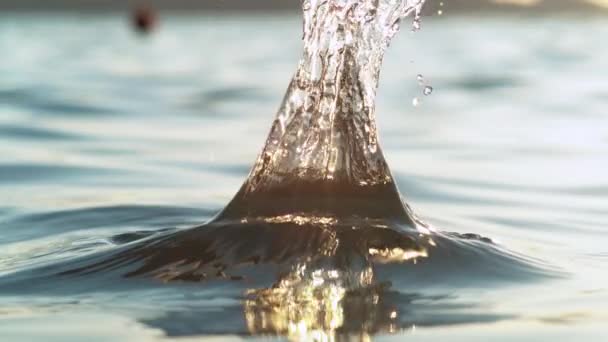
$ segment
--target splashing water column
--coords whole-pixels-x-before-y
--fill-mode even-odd
[[[403,17],[413,13],[417,23],[422,3],[417,1],[328,1],[304,1],[304,53],[267,138],[266,143],[247,180],[227,207],[211,221],[201,226],[154,237],[106,255],[95,256],[59,273],[65,275],[98,273],[119,267],[125,277],[151,276],[166,281],[247,280],[258,296],[277,295],[273,289],[280,289],[279,296],[288,296],[291,302],[306,301],[309,295],[332,288],[339,290],[370,289],[380,285],[378,277],[386,279],[387,272],[393,265],[401,268],[391,273],[389,278],[402,283],[412,282],[415,271],[427,277],[440,276],[451,262],[469,263],[473,259],[480,270],[499,274],[522,265],[488,245],[482,247],[499,257],[481,264],[481,245],[468,245],[466,235],[447,235],[427,228],[402,201],[379,144],[375,120],[375,97],[383,56]],[[405,273],[399,264],[424,258],[427,264]]]
[[[393,0],[355,1],[304,1],[304,53],[275,119],[265,145],[248,178],[228,206],[214,219],[205,225],[148,241],[117,254],[93,266],[87,265],[69,273],[88,272],[129,263],[130,259],[141,261],[135,269],[127,273],[127,277],[149,275],[165,280],[199,281],[217,279],[243,279],[243,268],[263,264],[278,268],[281,275],[274,285],[297,293],[320,284],[342,288],[366,287],[373,283],[374,273],[372,263],[400,262],[426,256],[427,231],[402,201],[379,144],[375,120],[375,98],[383,55],[392,37],[396,34],[401,18],[413,13],[418,21],[422,3],[418,1]],[[265,277],[260,272],[249,272],[256,276]]]
[[[375,116],[375,99],[383,56],[393,36],[398,32],[401,18],[414,13],[414,22],[418,23],[423,0],[372,0],[366,1],[324,0],[304,0],[303,4],[304,18],[304,53],[282,103],[264,147],[244,185],[218,219],[247,219],[282,217],[323,217],[341,220],[352,218],[387,219],[397,221],[413,227],[415,223],[411,214],[402,201],[379,144]]]

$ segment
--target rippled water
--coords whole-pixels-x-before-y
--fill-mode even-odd
[[[0,247],[0,336],[8,340],[54,339],[58,340],[158,340],[181,337],[197,340],[212,336],[230,339],[271,334],[293,339],[323,337],[323,331],[302,331],[297,323],[318,319],[315,312],[278,304],[267,298],[245,294],[249,285],[240,282],[160,284],[146,279],[118,281],[111,272],[69,279],[34,278],[29,273],[45,265],[63,265],[84,254],[107,251],[151,235],[169,234],[208,221],[234,196],[254,161],[301,52],[299,17],[165,17],[159,32],[146,40],[129,32],[122,17],[12,16],[0,16]],[[424,30],[411,35],[405,32],[392,43],[381,79],[377,112],[381,143],[400,189],[417,214],[442,231],[490,237],[502,252],[542,270],[543,276],[533,275],[471,248],[465,255],[443,256],[435,266],[409,265],[405,278],[393,279],[403,271],[387,268],[383,277],[395,281],[372,304],[352,295],[337,310],[326,300],[328,317],[342,322],[342,334],[358,339],[377,332],[376,339],[457,340],[601,340],[606,321],[608,248],[608,174],[605,170],[608,149],[606,68],[605,19],[600,17],[519,18],[511,17],[446,17],[424,21]],[[426,97],[416,77],[420,73],[434,92]],[[413,108],[414,96],[424,101]]]

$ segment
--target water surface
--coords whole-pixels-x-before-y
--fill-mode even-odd
[[[391,287],[371,306],[356,299],[344,304],[344,322],[367,323],[366,333],[378,339],[527,340],[569,341],[578,338],[601,339],[608,316],[607,268],[608,174],[604,172],[608,149],[606,80],[600,71],[606,69],[605,19],[576,17],[542,18],[489,17],[485,18],[445,17],[425,21],[423,31],[397,36],[388,54],[380,85],[377,112],[381,143],[399,188],[418,215],[440,230],[489,237],[505,252],[548,271],[552,277],[523,276],[520,269],[493,278],[511,264],[484,264],[484,253],[467,255],[470,265],[442,263],[441,273],[410,265],[415,275],[408,286]],[[128,30],[121,16],[74,17],[35,15],[0,17],[0,51],[4,51],[0,67],[0,271],[3,280],[45,265],[58,265],[89,253],[108,251],[151,234],[162,234],[202,224],[220,211],[238,189],[254,161],[301,52],[299,17],[165,17],[158,33],[144,40]],[[233,339],[270,334],[292,339],[322,337],[323,331],[300,333],[296,323],[312,317],[285,306],[273,312],[243,294],[248,285],[235,282],[200,285],[189,283],[160,285],[143,279],[117,283],[110,271],[93,277],[5,286],[0,299],[0,335],[9,341],[53,338],[60,341],[89,339],[102,341],[224,338]],[[436,91],[425,97],[415,76],[420,73]],[[344,326],[344,334],[359,339],[361,326]],[[421,97],[423,104],[413,108],[412,97]],[[471,269],[486,270],[486,276]]]

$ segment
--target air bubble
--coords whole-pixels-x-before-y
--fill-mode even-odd
[[[424,91],[423,89],[423,94],[426,96],[431,95],[434,89],[430,86],[425,86]]]

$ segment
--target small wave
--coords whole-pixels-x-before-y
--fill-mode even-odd
[[[504,76],[479,75],[462,78],[458,80],[444,82],[444,87],[448,88],[461,89],[474,92],[498,90],[504,88],[510,88],[520,86],[524,84],[522,80],[515,78]]]
[[[37,115],[42,114],[65,115],[87,115],[100,116],[114,114],[115,110],[99,105],[88,105],[81,100],[75,101],[56,96],[51,89],[39,88],[22,88],[24,89],[0,90],[0,99],[5,105],[28,109],[36,113]]]
[[[131,205],[120,205],[122,206],[94,207],[20,215],[4,221],[2,225],[6,233],[0,240],[0,243],[8,243],[27,240],[35,237],[39,238],[79,231],[84,231],[96,229],[105,229],[118,230],[135,227],[145,227],[149,230],[193,224],[212,216],[215,211],[183,207]],[[118,241],[124,238],[117,237]]]
[[[37,182],[43,182],[51,180],[56,182],[64,179],[79,180],[95,177],[118,175],[124,171],[114,169],[90,167],[74,165],[48,164],[36,163],[37,164],[27,163],[15,163],[13,164],[0,164],[0,184],[23,182],[34,184]]]
[[[47,140],[58,141],[74,141],[90,139],[86,137],[74,134],[43,128],[29,127],[13,125],[0,124],[0,134],[3,138],[12,139],[19,141],[23,139],[31,140],[49,141]]]

